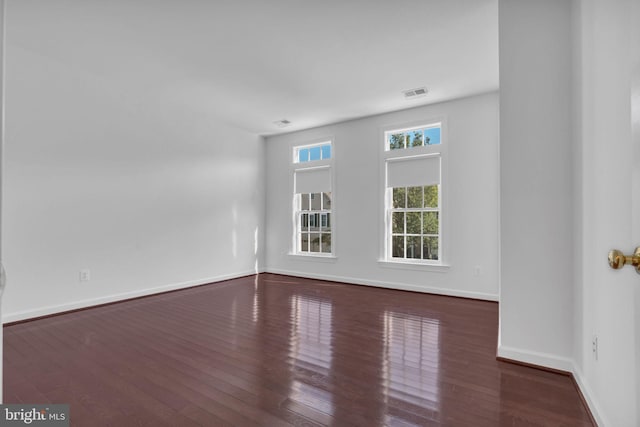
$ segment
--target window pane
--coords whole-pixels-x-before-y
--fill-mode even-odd
[[[436,260],[438,259],[438,237],[423,237],[423,259]]]
[[[393,188],[393,208],[405,208],[406,206],[406,197],[405,199],[406,190],[403,186],[398,188]]]
[[[397,149],[401,149],[405,147],[405,137],[404,133],[400,133],[396,134],[392,134],[389,139],[389,148],[392,150]]]
[[[322,159],[330,159],[331,157],[331,146],[332,145],[329,144],[321,146],[321,155]]]
[[[438,234],[439,232],[438,212],[423,212],[423,234]]]
[[[392,241],[392,257],[404,258],[404,237],[402,236],[393,236]]]
[[[425,207],[438,208],[438,188],[437,184],[432,186],[424,186],[424,197]]]
[[[300,247],[302,252],[308,252],[309,248],[308,241],[308,233],[301,233],[300,238],[301,239],[300,243]]]
[[[312,231],[318,231],[319,229],[320,222],[319,218],[319,214],[309,214],[309,230]]]
[[[392,215],[392,232],[395,233],[404,233],[404,216],[405,216],[404,212],[393,212]]]
[[[407,190],[407,208],[423,208],[423,187],[408,187]]]
[[[299,149],[298,152],[298,161],[301,162],[307,162],[309,159],[309,149],[303,148],[305,149]]]
[[[301,210],[309,210],[309,195],[308,193],[305,193],[301,194]]]
[[[421,234],[421,212],[407,212],[406,217],[406,234]]]
[[[309,241],[310,248],[310,252],[320,252],[320,234],[318,233],[310,233],[310,243]]]
[[[422,146],[423,144],[423,131],[421,130],[410,131],[409,136],[410,138],[408,139],[409,143],[408,146],[413,147]]]
[[[321,207],[322,193],[312,193],[311,196],[311,210],[321,210]]]
[[[425,136],[425,145],[437,145],[441,143],[441,131],[440,127],[436,127],[438,128],[429,128],[424,130]]]
[[[301,229],[301,231],[308,231],[309,229],[309,215],[307,214],[302,214],[301,217],[300,223]]]
[[[322,230],[325,231],[330,231],[331,229],[331,214],[329,213],[324,213],[326,214],[321,214],[321,222]]]
[[[317,147],[311,147],[309,150],[310,161],[320,160],[321,158],[321,147],[319,146],[315,146]]]
[[[331,234],[329,233],[322,233],[321,237],[322,241],[322,252],[327,253],[331,253]]]
[[[421,236],[407,236],[406,254],[406,258],[415,259],[421,259]]]
[[[325,210],[330,210],[331,208],[331,194],[330,192],[328,193],[322,193],[323,197],[323,201],[322,202],[324,211]]]

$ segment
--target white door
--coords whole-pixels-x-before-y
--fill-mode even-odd
[[[631,20],[634,24],[632,26],[632,38],[631,42],[633,55],[632,62],[631,109],[632,124],[632,142],[634,157],[634,168],[632,176],[633,188],[632,203],[632,208],[633,228],[632,232],[635,245],[640,246],[640,48],[640,28],[637,24],[640,20],[640,0],[633,3],[634,7]],[[640,399],[640,274],[636,280],[637,288],[635,302],[635,341],[636,403],[636,422],[640,422],[640,403],[637,403],[637,399]]]
[[[582,0],[574,3],[580,13],[581,48],[577,53],[581,88],[577,102],[581,109],[579,120],[581,151],[575,154],[581,159],[582,190],[579,195],[582,207],[582,230],[580,244],[582,262],[580,282],[583,286],[577,289],[577,308],[582,332],[576,343],[583,350],[576,352],[587,394],[603,425],[620,426],[640,426],[640,277],[629,265],[618,271],[610,269],[606,261],[606,253],[612,249],[619,249],[629,256],[640,243],[640,65],[640,0]]]
[[[617,0],[613,3],[603,1],[595,20],[610,23],[599,28],[603,31],[596,40],[595,103],[597,127],[602,130],[598,135],[610,138],[612,144],[596,141],[598,155],[595,160],[596,183],[603,177],[600,188],[601,198],[609,207],[603,208],[594,228],[598,242],[605,243],[630,255],[640,244],[640,48],[640,1]],[[640,320],[640,275],[636,274],[631,266],[627,266],[621,271],[596,272],[596,285],[595,303],[597,307],[594,334],[600,333],[599,349],[603,357],[594,362],[596,383],[600,386],[601,400],[608,409],[607,418],[611,425],[640,425]],[[608,268],[602,263],[598,270]]]
[[[631,82],[631,139],[633,160],[632,179],[632,234],[633,246],[640,246],[640,25],[640,0],[637,0],[631,3],[632,12],[630,16],[631,28],[631,63],[630,61],[632,75]],[[636,423],[640,423],[640,387],[640,274],[634,279],[635,284],[634,319],[633,337],[635,337],[635,374]]]

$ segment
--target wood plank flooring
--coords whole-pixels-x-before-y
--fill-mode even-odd
[[[401,426],[592,426],[589,418],[570,377],[495,360],[499,306],[495,303],[335,283],[270,274],[264,274],[85,310],[4,327],[4,403],[70,403],[72,426]]]

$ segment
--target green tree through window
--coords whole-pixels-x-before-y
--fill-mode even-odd
[[[391,150],[408,149],[424,146],[433,145],[439,145],[441,142],[441,125],[438,123],[423,128],[408,130],[387,132],[387,149]]]
[[[391,225],[390,244],[391,258],[434,260],[439,260],[440,232],[439,195],[439,185],[430,186],[398,187],[392,189],[392,206],[390,210],[390,221]]]

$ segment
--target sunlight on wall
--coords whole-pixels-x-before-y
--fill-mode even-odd
[[[258,249],[259,251],[259,228],[257,225],[254,232],[254,257],[255,261],[254,264],[254,268],[255,274],[258,274],[259,272]],[[257,290],[257,276],[256,278],[256,292]]]
[[[234,202],[232,209],[232,217],[233,223],[232,234],[231,239],[232,237],[232,254],[234,259],[237,259],[238,255],[237,229],[238,221],[238,215],[237,202]]]

